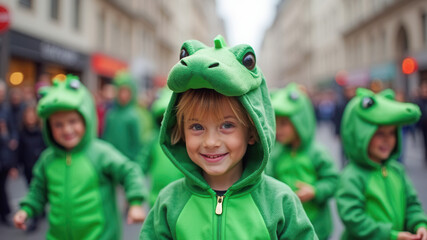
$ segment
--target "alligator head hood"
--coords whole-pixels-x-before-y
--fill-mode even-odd
[[[48,87],[42,87],[39,91],[41,98],[38,104],[37,109],[38,114],[41,118],[44,126],[43,133],[44,138],[48,145],[52,147],[57,151],[63,151],[64,149],[56,143],[52,137],[48,121],[49,116],[55,112],[60,111],[76,110],[83,117],[85,124],[85,134],[83,138],[76,148],[78,149],[85,145],[96,136],[96,122],[95,109],[92,96],[85,86],[80,81],[78,77],[71,75],[67,75],[66,80],[62,81],[55,79],[52,86]]]
[[[163,115],[169,103],[172,93],[172,91],[166,87],[164,87],[158,91],[158,96],[156,100],[153,103],[151,107],[151,110],[154,117],[156,121],[160,123],[161,118]]]
[[[310,99],[308,97],[303,91],[302,92],[296,83],[290,83],[284,88],[271,93],[271,99],[272,103],[276,116],[284,116],[288,117],[294,126],[296,130],[301,141],[301,145],[300,148],[305,148],[311,144],[315,133],[316,123],[313,106]]]
[[[165,153],[177,167],[182,171],[189,181],[204,189],[208,189],[209,185],[203,179],[200,168],[192,162],[186,151],[185,144],[181,142],[171,146],[171,131],[176,122],[176,112],[175,108],[179,94],[190,89],[199,89],[203,88],[212,89],[224,95],[236,97],[248,112],[254,123],[259,136],[259,142],[248,147],[245,159],[245,168],[241,179],[233,185],[230,189],[240,189],[252,184],[260,177],[269,157],[269,153],[274,142],[274,132],[275,128],[274,113],[271,106],[268,90],[262,73],[255,63],[255,52],[249,45],[238,45],[234,47],[227,47],[222,36],[217,36],[214,41],[214,47],[208,47],[196,40],[185,41],[181,49],[181,59],[171,70],[167,81],[168,86],[173,92],[171,99],[165,114],[165,118],[161,128],[160,142]]]
[[[414,123],[418,120],[421,114],[419,107],[414,104],[398,102],[394,100],[394,92],[388,89],[376,94],[367,89],[359,88],[354,98],[349,102],[344,111],[341,127],[343,145],[346,155],[351,161],[355,161],[357,164],[365,166],[377,166],[368,156],[368,146],[373,135],[380,125],[397,125],[397,141],[396,146],[389,159],[395,159],[399,157],[401,152],[401,126],[404,125]]]

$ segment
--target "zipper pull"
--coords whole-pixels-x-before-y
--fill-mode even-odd
[[[71,154],[67,153],[66,156],[66,163],[69,167],[70,166],[72,161],[71,160]]]
[[[215,212],[217,215],[221,215],[222,213],[222,205],[224,196],[217,196],[217,203]]]
[[[382,166],[382,173],[383,177],[387,177],[388,173],[387,174],[387,170],[385,166]]]

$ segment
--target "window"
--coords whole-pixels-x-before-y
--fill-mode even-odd
[[[74,17],[73,26],[76,30],[80,29],[80,25],[81,21],[80,22],[81,5],[81,0],[75,0],[74,8],[74,12],[73,17]]]
[[[422,38],[424,46],[427,47],[427,13],[423,13],[422,16]]]
[[[33,5],[33,1],[31,0],[19,0],[19,5],[26,8],[31,9]]]
[[[50,16],[52,18],[50,19],[59,20],[59,0],[51,0]]]

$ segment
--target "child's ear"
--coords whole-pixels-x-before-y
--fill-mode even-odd
[[[248,144],[250,145],[254,145],[256,141],[256,139],[253,133],[251,133],[248,140]]]

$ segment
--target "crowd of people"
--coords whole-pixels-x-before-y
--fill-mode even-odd
[[[47,239],[121,239],[120,218],[117,214],[115,185],[123,186],[127,203],[127,222],[142,224],[140,239],[205,239],[209,238],[246,239],[329,239],[334,228],[329,207],[330,199],[335,198],[339,216],[345,228],[341,239],[412,239],[427,240],[427,217],[417,197],[417,193],[401,164],[403,133],[404,126],[418,124],[422,130],[426,123],[427,84],[421,86],[418,104],[398,101],[394,91],[387,90],[376,92],[363,88],[350,92],[342,104],[323,104],[320,115],[303,87],[295,83],[274,91],[268,91],[263,74],[257,66],[254,50],[246,44],[228,48],[223,37],[217,36],[212,49],[196,40],[186,41],[182,46],[178,63],[170,71],[167,87],[160,90],[156,99],[149,108],[138,107],[135,83],[128,72],[119,72],[114,80],[115,97],[94,98],[77,77],[70,75],[63,81],[54,80],[53,85],[39,90],[40,96],[24,102],[17,89],[11,89],[6,102],[6,85],[0,81],[1,180],[0,205],[1,221],[7,224],[10,211],[5,187],[6,177],[19,175],[17,168],[21,169],[29,185],[28,194],[20,201],[20,208],[13,216],[13,224],[20,229],[33,230],[49,203]],[[315,140],[316,116],[332,119],[335,114],[337,125],[336,132],[342,142],[342,167],[340,172],[327,148]],[[148,213],[142,206],[143,202],[149,205]]]

